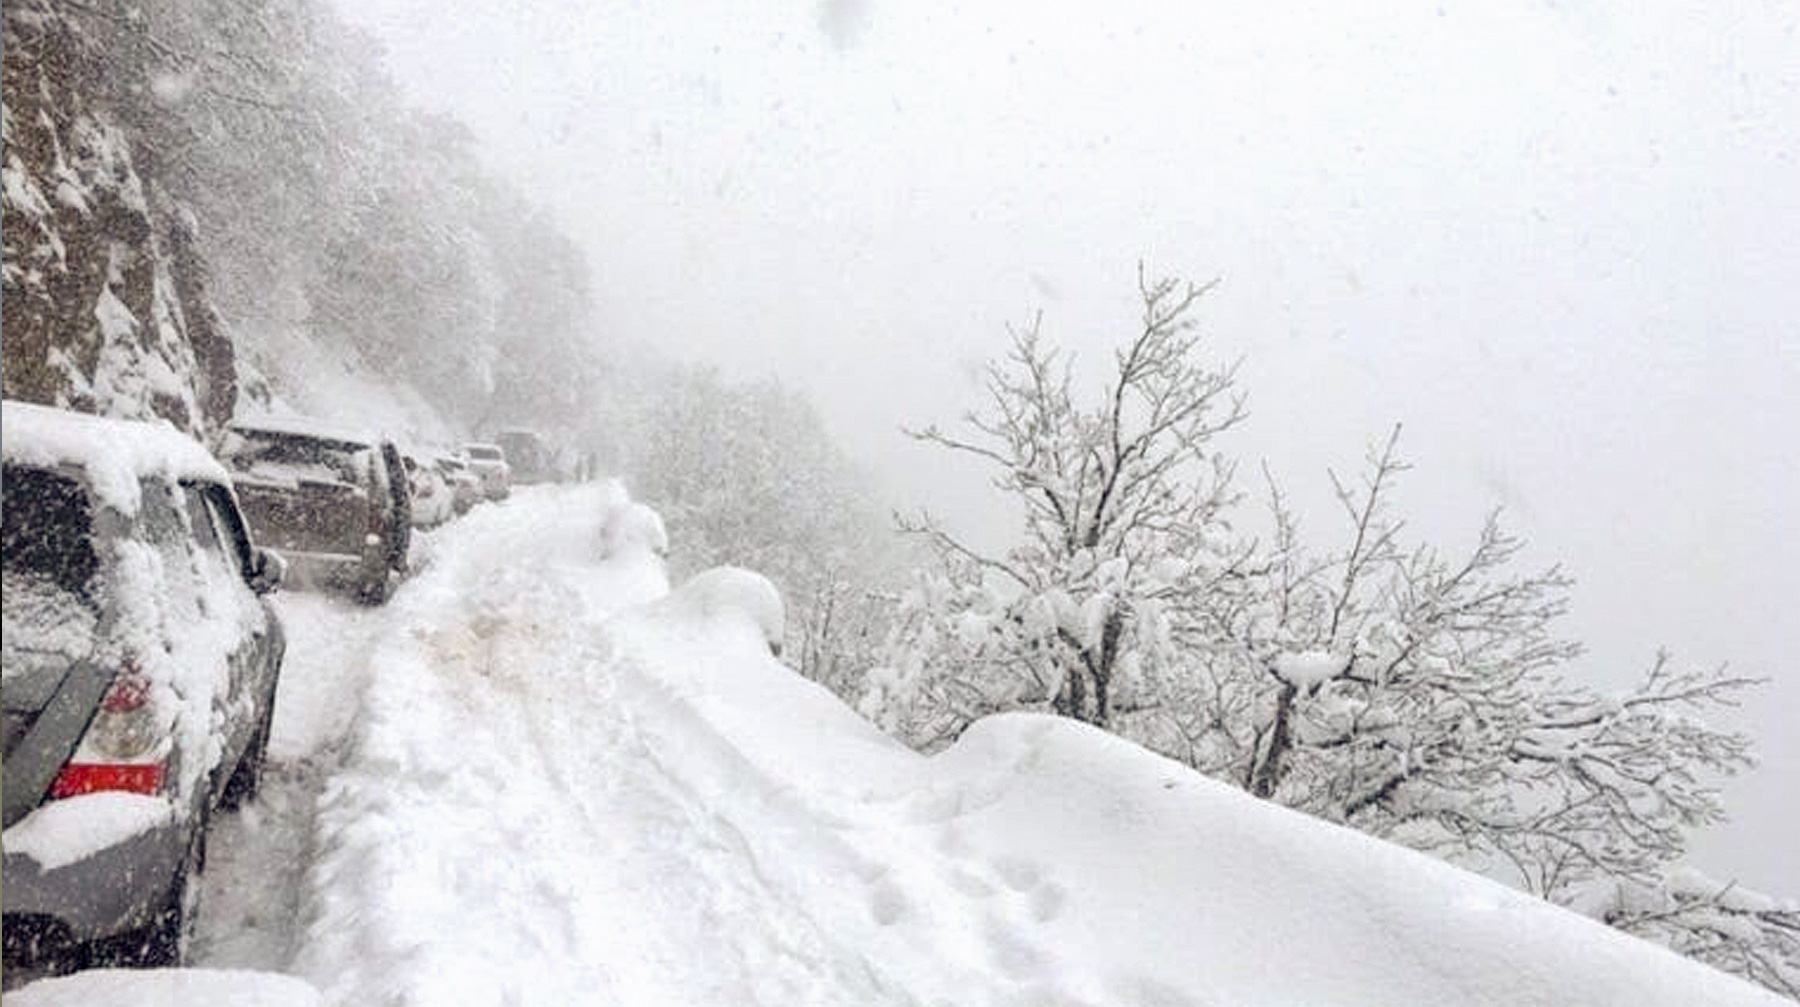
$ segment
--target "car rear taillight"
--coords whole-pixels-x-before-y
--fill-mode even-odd
[[[165,753],[153,693],[153,683],[134,659],[127,657],[116,674],[76,750],[50,787],[50,797],[60,799],[100,791],[124,791],[150,795],[160,793],[165,779]]]
[[[154,796],[162,791],[166,767],[160,761],[146,764],[94,764],[73,762],[66,764],[51,786],[50,797],[57,800],[104,791],[119,791]]]

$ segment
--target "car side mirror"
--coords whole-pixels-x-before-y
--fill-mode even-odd
[[[258,547],[253,550],[250,567],[246,580],[251,589],[258,595],[268,594],[276,590],[285,578],[287,566],[286,561],[276,553],[264,547]]]

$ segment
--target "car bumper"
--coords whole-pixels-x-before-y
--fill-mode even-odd
[[[175,805],[162,801],[167,811],[158,824],[99,846],[72,862],[46,865],[33,853],[14,850],[13,835],[29,818],[8,830],[0,883],[0,900],[7,928],[51,920],[66,930],[64,935],[77,942],[107,937],[145,925],[164,903],[187,851],[189,816],[175,814]],[[74,811],[73,820],[82,810],[75,804],[88,798],[79,797],[52,803],[33,812],[34,816]]]
[[[386,578],[388,564],[381,553],[355,554],[275,550],[289,566],[283,583],[299,588],[341,588],[355,586]]]

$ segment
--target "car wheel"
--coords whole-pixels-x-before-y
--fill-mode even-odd
[[[274,710],[272,694],[270,700],[244,753],[224,788],[220,801],[220,807],[227,811],[237,811],[257,794],[266,759]]]
[[[390,579],[385,568],[379,577],[372,578],[364,582],[356,591],[356,599],[361,603],[366,605],[377,606],[385,604],[391,593]]]
[[[154,968],[182,966],[188,957],[196,920],[201,873],[204,868],[206,844],[206,821],[202,818],[191,833],[185,858],[173,881],[163,904],[148,925],[95,943],[88,948],[88,966]]]

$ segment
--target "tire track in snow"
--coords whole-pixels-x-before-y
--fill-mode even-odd
[[[646,597],[662,580],[594,556],[606,494],[563,491],[518,499],[447,534],[436,563],[394,600],[396,620],[373,654],[372,679],[344,768],[326,787],[319,816],[320,853],[305,901],[308,926],[295,966],[335,1003],[782,1004],[876,1002],[832,974],[826,940],[763,886],[746,842],[653,757],[662,736],[644,729],[641,678],[619,654],[605,621],[614,609]]]
[[[278,691],[268,757],[256,798],[235,813],[220,813],[211,824],[192,952],[193,964],[205,967],[285,971],[291,966],[306,868],[312,859],[315,806],[327,780],[341,764],[351,718],[361,702],[371,648],[386,627],[384,613],[325,596],[287,591],[274,597],[289,641]]]

